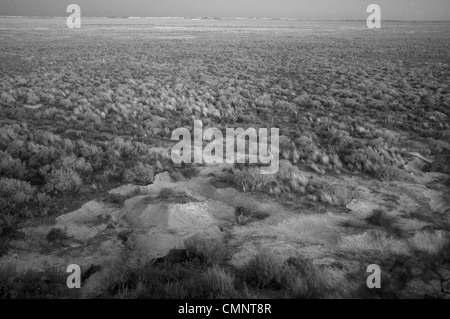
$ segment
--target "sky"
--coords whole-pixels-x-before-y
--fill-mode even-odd
[[[381,8],[382,19],[387,20],[450,20],[450,0],[0,0],[0,16],[52,16],[63,17],[68,16],[66,9],[69,4],[78,4],[81,8],[81,15],[102,17],[109,16],[140,16],[163,17],[171,16],[186,17],[258,17],[281,18],[318,19],[326,20],[331,19],[339,20],[348,19],[366,20],[369,15],[366,11],[367,6],[372,3],[378,4]]]

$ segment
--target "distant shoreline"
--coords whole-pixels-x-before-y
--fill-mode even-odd
[[[246,17],[134,17],[120,16],[102,17],[84,16],[83,19],[167,19],[190,20],[233,20],[256,21],[285,21],[322,22],[354,22],[367,21],[364,19],[311,19],[289,18],[268,18]],[[67,19],[66,16],[57,17],[51,16],[4,16],[0,15],[0,18],[17,19]],[[450,20],[389,20],[385,19],[384,22],[416,22],[420,23],[427,22],[441,23],[446,22],[450,22]]]

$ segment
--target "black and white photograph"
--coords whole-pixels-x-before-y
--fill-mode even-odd
[[[150,305],[163,307],[155,299],[168,300],[163,313],[201,318],[236,314],[281,315],[281,300],[287,300],[286,307],[299,307],[298,299],[450,299],[450,0],[0,0],[0,299],[147,299]]]

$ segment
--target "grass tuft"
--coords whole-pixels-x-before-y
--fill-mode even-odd
[[[228,257],[228,253],[224,244],[218,240],[214,239],[208,239],[202,238],[198,236],[193,236],[184,241],[184,245],[187,250],[191,255],[196,256],[201,260],[208,264],[218,265],[224,263]]]

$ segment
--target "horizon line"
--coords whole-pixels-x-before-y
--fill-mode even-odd
[[[196,16],[83,16],[83,18],[92,19],[160,19],[183,19],[190,20],[194,19],[201,20],[239,19],[244,20],[274,20],[297,21],[366,21],[366,19],[316,19],[294,18],[265,17],[232,17]],[[66,19],[68,16],[51,16],[27,15],[23,16],[5,15],[0,15],[0,18],[16,18],[47,19]],[[391,22],[450,22],[450,19],[444,20],[417,20],[385,19],[382,21]]]

